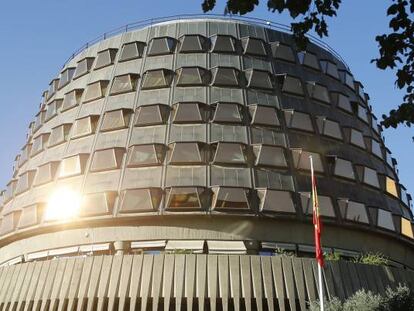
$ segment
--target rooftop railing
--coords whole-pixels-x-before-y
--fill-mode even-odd
[[[120,34],[134,30],[140,29],[164,22],[177,21],[181,21],[197,19],[226,20],[233,20],[277,30],[285,33],[292,34],[290,26],[279,23],[257,18],[246,17],[230,15],[204,14],[185,14],[183,15],[176,15],[164,17],[148,19],[128,24],[114,29],[107,32],[84,44],[71,55],[64,64],[63,67],[64,67],[81,52],[93,45],[101,41]],[[328,51],[349,70],[349,67],[345,61],[338,52],[337,52],[329,45],[313,35],[306,35],[312,43]]]

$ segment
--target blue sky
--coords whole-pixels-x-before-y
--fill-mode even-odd
[[[149,1],[135,0],[21,0],[19,1],[5,1],[0,12],[0,36],[1,40],[0,57],[0,106],[3,112],[0,117],[0,189],[4,187],[11,177],[13,159],[24,143],[27,126],[37,112],[42,92],[61,67],[70,54],[84,43],[111,29],[136,21],[149,18],[189,13],[201,13],[201,0],[155,0]],[[344,0],[337,18],[330,20],[330,37],[323,40],[339,51],[349,65],[356,78],[364,83],[365,89],[370,95],[375,114],[379,117],[400,102],[403,94],[394,87],[394,73],[390,71],[380,71],[369,61],[378,55],[377,46],[374,39],[376,35],[387,31],[386,9],[391,1],[376,1]],[[405,184],[410,192],[414,192],[414,166],[411,158],[414,154],[414,144],[411,138],[414,134],[414,129],[400,126],[397,130],[389,129],[384,132],[386,143],[398,160],[401,182]],[[287,15],[273,14],[267,11],[266,0],[261,0],[261,5],[251,16],[287,24],[291,21]],[[214,13],[222,14],[224,6],[224,1],[219,0]]]

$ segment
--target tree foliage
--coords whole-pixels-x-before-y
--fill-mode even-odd
[[[402,123],[410,126],[414,121],[414,0],[393,0],[386,13],[391,18],[389,23],[390,33],[379,35],[374,39],[378,42],[379,50],[379,57],[372,60],[380,70],[391,69],[396,70],[396,86],[406,92],[403,98],[403,102],[394,109],[390,111],[388,115],[383,115],[382,125],[386,127],[396,127]],[[308,42],[307,33],[314,30],[321,38],[328,35],[328,27],[327,18],[336,16],[342,0],[267,0],[267,6],[270,11],[279,13],[288,12],[292,18],[291,29],[297,45],[299,49],[305,49]],[[259,0],[227,0],[225,12],[242,15],[252,11],[259,5]],[[216,4],[216,0],[203,0],[202,9],[206,12],[213,10]]]

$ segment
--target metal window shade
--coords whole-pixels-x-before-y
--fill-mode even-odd
[[[80,247],[80,252],[89,252],[102,251],[106,251],[110,250],[110,244],[112,243],[102,243],[98,244],[82,245]]]
[[[183,250],[189,250],[193,252],[191,253],[203,253],[204,244],[204,240],[171,240],[167,242],[165,249],[166,251]]]
[[[27,257],[27,261],[34,260],[35,260],[48,257],[48,251],[39,251],[41,252],[36,252],[28,254]]]
[[[264,249],[273,249],[275,250],[280,249],[287,250],[296,251],[296,245],[294,244],[286,243],[268,242],[261,242],[261,247]]]
[[[131,249],[135,249],[152,248],[165,248],[166,244],[166,240],[152,240],[150,241],[135,241],[131,242]]]
[[[70,247],[55,249],[50,250],[49,252],[49,256],[54,256],[65,255],[69,254],[78,253],[79,251],[79,246],[73,246],[75,247]]]
[[[246,254],[246,248],[243,241],[207,241],[208,250],[209,254]]]

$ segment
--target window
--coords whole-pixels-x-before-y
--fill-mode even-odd
[[[289,94],[297,95],[300,96],[304,96],[304,94],[301,80],[298,78],[294,77],[284,74],[280,75],[277,75],[278,80],[279,82],[282,86],[282,92]]]
[[[17,211],[11,211],[13,212],[9,212],[7,215],[3,215],[0,228],[0,236],[11,232],[15,230],[19,221],[20,215],[21,213]]]
[[[173,78],[173,72],[169,70],[165,69],[159,69],[155,70],[150,70],[144,73],[142,85],[142,89],[148,89],[165,88],[170,86]]]
[[[196,142],[181,142],[177,143],[170,144],[170,151],[169,153],[168,164],[201,164],[206,162],[206,158],[207,152],[206,147],[204,144]]]
[[[339,80],[339,76],[338,69],[336,64],[328,60],[321,60],[320,63],[322,70],[325,74],[331,77]]]
[[[105,50],[98,52],[95,66],[94,70],[96,70],[113,64],[117,53],[117,49],[110,48],[110,49]]]
[[[206,105],[201,103],[193,102],[184,102],[180,103],[173,104],[173,116],[172,123],[201,123],[206,122],[207,117],[206,116]]]
[[[410,197],[411,197],[407,192],[406,188],[402,185],[400,185],[401,196],[401,200],[406,206],[410,206]]]
[[[78,105],[79,105],[83,91],[83,89],[75,89],[65,94],[61,110],[62,112],[70,109]]]
[[[59,80],[60,79],[56,78],[54,79],[50,82],[49,87],[47,98],[50,99],[56,92],[58,90]]]
[[[136,167],[145,166],[160,165],[164,162],[165,152],[166,148],[165,145],[159,144],[148,144],[144,145],[135,145],[130,147],[129,150],[127,160],[127,167]]]
[[[336,217],[331,197],[322,195],[318,195],[318,204],[320,215],[326,217],[330,217],[334,218]],[[313,206],[311,194],[310,192],[301,192],[300,195],[303,213],[309,216],[313,215]]]
[[[70,131],[71,127],[71,124],[63,124],[59,126],[52,129],[49,139],[48,144],[49,148],[60,144],[67,141],[68,139],[68,135]]]
[[[378,209],[377,226],[379,227],[393,231],[395,231],[395,228],[392,215],[391,212],[382,209]]]
[[[110,92],[110,95],[122,94],[123,93],[132,92],[136,90],[137,81],[139,76],[135,74],[124,74],[126,75],[122,75],[114,77],[114,78]]]
[[[280,42],[272,42],[271,45],[272,54],[275,59],[286,61],[294,63],[296,62],[294,54],[291,47],[288,45],[284,44]]]
[[[101,80],[95,82],[88,85],[86,89],[84,100],[85,103],[88,102],[102,98],[105,96],[107,87],[109,83],[109,81],[105,80]]]
[[[349,97],[341,93],[333,93],[335,94],[334,98],[336,98],[337,106],[340,109],[348,113],[352,114],[353,112],[351,104],[349,100]]]
[[[5,191],[3,196],[4,200],[4,204],[5,203],[12,199],[15,193],[15,191],[17,183],[17,179],[13,179],[8,183]]]
[[[76,68],[71,67],[64,70],[61,74],[58,86],[58,89],[60,89],[70,83],[74,75]]]
[[[234,123],[242,123],[243,119],[243,109],[241,105],[234,103],[217,103],[216,105],[215,103],[215,108],[213,118],[213,122],[222,123],[220,122],[227,123],[227,122]]]
[[[236,53],[236,40],[234,37],[226,35],[217,35],[212,37],[211,38],[212,48],[211,52],[216,53]]]
[[[282,167],[287,167],[287,164],[284,151],[284,148],[274,146],[266,145],[253,145],[253,152],[255,156],[255,165],[258,166]]]
[[[323,173],[325,171],[324,170],[320,154],[312,152],[301,150],[303,149],[291,149],[294,163],[294,167],[297,169],[304,170],[310,170],[310,156],[312,156],[314,168],[315,172]]]
[[[265,168],[255,168],[255,188],[268,188],[294,191],[295,188],[293,183],[293,179],[291,175],[288,175],[279,171],[274,170]]]
[[[206,141],[206,125],[202,124],[172,124],[170,127],[170,131],[169,142],[182,141]]]
[[[239,70],[229,67],[216,67],[211,70],[212,74],[212,85],[215,86],[234,87],[238,87],[240,83],[240,74]]]
[[[162,124],[166,123],[167,119],[168,119],[170,107],[166,105],[160,104],[155,105],[141,106],[137,109],[137,116],[135,122],[135,126],[144,126]]]
[[[51,119],[56,116],[58,112],[62,105],[63,101],[62,99],[58,99],[54,100],[50,103],[47,105],[47,109],[45,115],[45,122],[49,121]]]
[[[333,175],[344,178],[352,180],[355,180],[355,174],[353,166],[351,162],[347,160],[339,158],[335,156],[327,156],[327,158],[332,158],[332,164],[334,165],[333,170]]]
[[[339,70],[340,75],[341,79],[342,82],[346,85],[353,90],[355,89],[353,76],[348,72],[344,70]]]
[[[249,110],[251,118],[251,124],[254,125],[272,126],[275,127],[280,126],[280,123],[278,118],[277,111],[275,108],[269,106],[253,105],[249,105]]]
[[[376,141],[375,139],[371,139],[371,152],[378,157],[382,159],[383,159],[383,156],[380,142]]]
[[[149,56],[153,56],[171,54],[173,53],[176,45],[176,41],[174,38],[168,37],[161,37],[159,38],[154,38],[150,41],[148,50],[148,54]]]
[[[365,149],[366,148],[362,132],[359,131],[355,129],[351,129],[350,136],[350,143],[354,145],[363,149]]]
[[[292,194],[287,191],[282,191],[266,189],[259,189],[257,192],[259,199],[259,210],[264,213],[268,212],[287,213],[296,213],[295,207],[292,198]]]
[[[271,74],[267,71],[260,70],[254,69],[245,70],[247,82],[247,87],[251,88],[264,89],[272,90],[273,89],[272,78]]]
[[[242,38],[241,41],[243,49],[243,53],[248,55],[259,56],[265,57],[267,54],[265,43],[260,39],[256,38],[246,37],[248,38]]]
[[[42,125],[43,125],[45,117],[45,112],[46,111],[42,110],[36,116],[33,128],[33,133],[34,133],[38,130],[39,130]]]
[[[238,142],[247,143],[247,129],[245,126],[233,125],[221,124],[211,123],[210,134],[211,132],[210,141],[213,142],[223,141]]]
[[[162,190],[159,188],[146,188],[144,189],[128,189],[123,191],[121,197],[120,210],[118,211],[122,214],[123,213],[130,213],[151,212],[159,210],[160,204],[162,197]]]
[[[350,221],[358,222],[366,224],[369,224],[368,216],[367,213],[366,208],[364,204],[346,199],[338,199],[338,204],[340,208],[341,214],[344,219]]]
[[[188,166],[180,166],[168,165],[166,172],[166,187],[175,186],[206,186],[206,166],[198,166],[194,165]]]
[[[268,144],[282,146],[286,146],[286,141],[285,134],[283,133],[278,132],[272,129],[260,127],[251,127],[251,140],[253,144]]]
[[[328,91],[326,87],[317,83],[313,82],[307,82],[307,89],[310,97],[315,100],[324,103],[328,104],[330,103],[330,99]]]
[[[116,192],[102,192],[100,193],[94,193],[83,195],[80,210],[80,215],[84,217],[96,216],[101,215],[112,215],[115,201],[116,197]]]
[[[380,128],[378,124],[377,123],[377,119],[372,113],[371,118],[372,129],[373,129],[375,133],[379,135],[380,133]]]
[[[287,127],[290,128],[298,129],[306,131],[313,132],[314,130],[310,115],[298,111],[292,110],[284,110],[284,114]]]
[[[20,158],[19,159],[19,167],[21,167],[29,158],[31,150],[32,144],[26,144],[22,149]]]
[[[363,180],[364,183],[374,187],[376,188],[380,188],[377,172],[374,170],[370,168],[366,167],[364,167]]]
[[[125,153],[125,148],[114,148],[112,149],[98,150],[94,153],[90,170],[92,172],[104,171],[118,169],[121,167],[122,160]]]
[[[200,254],[203,253],[204,249],[204,244],[205,244],[204,240],[170,240],[167,242],[166,249],[165,247],[166,252],[170,252],[174,253],[178,252],[183,251],[186,253],[196,254]]]
[[[182,53],[191,53],[206,52],[208,47],[208,40],[204,36],[198,35],[184,35],[179,39],[180,41],[180,47],[179,52]]]
[[[208,251],[209,254],[234,254],[239,255],[246,254],[247,250],[243,242],[244,241],[225,241],[221,240],[219,241],[207,241]]]
[[[50,182],[54,180],[57,170],[59,163],[60,162],[49,162],[38,167],[37,173],[35,177],[33,185],[36,186],[42,185]]]
[[[34,156],[38,154],[43,151],[46,147],[50,134],[51,133],[44,133],[38,136],[33,139],[31,151],[30,156]]]
[[[210,76],[209,72],[205,69],[200,67],[184,67],[177,70],[178,79],[176,85],[179,86],[197,86],[206,85],[208,84],[210,80]]]
[[[316,119],[318,129],[321,135],[323,135],[337,139],[341,140],[343,139],[341,129],[339,123],[334,121],[330,120],[323,116],[317,116]]]
[[[411,221],[402,217],[401,220],[401,234],[412,239],[414,239],[413,227],[412,226]]]
[[[36,170],[30,170],[20,175],[16,185],[15,192],[16,195],[20,194],[30,189],[32,185]]]
[[[367,109],[360,105],[358,105],[358,117],[363,121],[366,123],[369,123],[368,118],[368,114]]]
[[[94,115],[86,117],[76,120],[75,119],[74,127],[73,125],[72,139],[81,137],[93,134],[95,133],[99,117],[98,115]]]
[[[364,101],[366,100],[365,95],[364,89],[362,83],[358,81],[355,81],[355,83],[357,87],[357,92],[360,98]]]
[[[76,68],[74,75],[74,79],[78,78],[90,72],[92,65],[94,61],[94,57],[88,57],[79,61]]]
[[[212,211],[242,211],[250,209],[250,204],[251,200],[250,199],[251,194],[249,189],[243,188],[221,187],[212,187],[213,194],[212,207]]]
[[[132,110],[128,109],[121,109],[117,110],[109,111],[105,112],[100,130],[101,132],[117,130],[127,128],[129,125],[130,119],[132,112]]]
[[[308,52],[302,51],[297,54],[299,59],[300,64],[309,68],[319,71],[320,69],[317,56],[315,54]]]
[[[236,143],[228,143],[220,142],[212,147],[215,148],[214,153],[213,164],[225,164],[242,165],[247,164],[247,148],[245,145]]]
[[[64,178],[83,174],[85,169],[86,163],[89,157],[89,154],[80,154],[66,158],[64,158],[61,162],[58,177],[60,178]]]
[[[395,180],[387,176],[385,176],[385,185],[386,189],[385,189],[387,193],[397,198],[399,197],[398,194],[397,186]]]
[[[119,62],[127,61],[142,57],[143,56],[143,52],[146,44],[143,42],[136,41],[134,42],[130,42],[123,45],[119,59]]]
[[[166,211],[200,210],[205,209],[205,189],[201,187],[172,187],[166,190]]]
[[[227,167],[211,166],[211,185],[217,185],[235,187],[251,187],[251,176],[249,168],[239,168]]]

